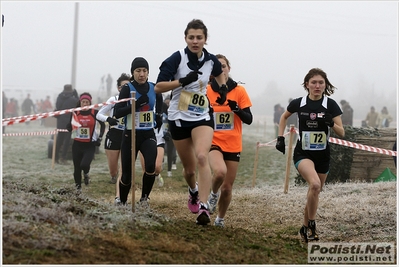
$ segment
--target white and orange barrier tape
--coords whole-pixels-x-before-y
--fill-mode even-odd
[[[332,137],[329,137],[329,142],[332,143],[357,149],[366,151],[371,152],[383,154],[391,156],[397,156],[397,151],[395,151],[379,148],[374,147],[360,144],[340,139]],[[268,146],[272,146],[274,145],[270,145],[278,139],[275,139],[271,141],[266,143],[258,143],[257,146],[259,147]],[[289,130],[288,132],[284,134],[284,136],[290,134]],[[294,130],[297,134],[299,133],[297,129]]]
[[[76,111],[86,110],[96,108],[107,105],[116,103],[129,101],[135,98],[125,98],[127,99],[117,100],[118,101],[105,102],[88,106],[82,107],[74,108],[58,111],[29,115],[10,118],[6,118],[2,120],[2,126],[6,126],[25,122],[32,121],[49,117],[61,115],[69,113]]]
[[[36,132],[18,133],[8,133],[2,134],[3,137],[18,136],[34,136],[49,135],[56,134],[58,132],[68,132],[68,130],[64,129],[56,129],[52,131],[49,131]]]

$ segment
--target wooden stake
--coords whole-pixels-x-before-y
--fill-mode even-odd
[[[295,131],[295,126],[294,124],[290,124],[290,133],[288,149],[286,167],[286,171],[284,187],[284,193],[288,193],[289,181],[290,169],[292,157],[292,153],[293,139]]]
[[[259,144],[259,140],[256,145],[255,159],[254,163],[253,176],[252,183],[252,187],[253,189],[255,185],[256,173],[258,161]]]
[[[136,162],[135,153],[135,91],[131,91],[131,97],[133,98],[131,101],[131,119],[132,119],[131,123],[132,127],[131,132],[131,170],[132,170],[131,174],[131,178],[132,208],[132,212],[135,212],[135,160]]]
[[[56,131],[54,135],[53,141],[52,154],[52,169],[54,169],[55,161],[55,154],[56,148],[57,138],[58,132],[56,128]]]

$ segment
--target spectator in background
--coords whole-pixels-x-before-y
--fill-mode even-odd
[[[353,126],[353,110],[349,103],[345,100],[341,100],[340,102],[342,110],[343,113],[341,117],[343,125],[348,125]]]
[[[17,117],[18,115],[18,106],[17,101],[13,98],[11,98],[7,105],[6,109],[5,114],[7,118]]]
[[[21,108],[23,116],[24,115],[30,115],[36,112],[36,107],[32,100],[31,101],[30,94],[27,94],[27,98],[23,101]],[[29,121],[24,122],[28,125],[29,123]]]
[[[389,114],[386,106],[385,105],[382,109],[378,120],[380,124],[379,127],[384,128],[388,128],[392,120],[392,116]]]
[[[371,106],[370,111],[367,115],[365,121],[367,126],[370,127],[378,128],[379,124],[378,118],[379,120],[379,116],[378,112],[375,112],[375,110],[374,106]]]
[[[111,93],[112,84],[113,80],[110,74],[109,73],[106,79],[106,83],[107,95],[110,95]]]
[[[379,116],[378,112],[375,112],[375,108],[372,106],[371,106],[369,114],[368,112],[365,121],[367,126],[370,127],[378,128],[378,120]]]
[[[42,103],[42,111],[45,112],[50,112],[54,109],[53,108],[52,104],[50,100],[50,96],[47,96],[45,100]]]
[[[298,128],[298,117],[297,113],[292,114],[289,118],[288,116],[287,123],[287,131],[290,131],[290,125],[294,125],[295,128]],[[290,98],[289,97],[288,103],[292,103],[290,102],[294,99]],[[295,139],[296,135],[297,134],[294,134],[294,140],[297,140]]]
[[[284,113],[284,109],[282,108],[280,104],[276,104],[274,107],[274,120],[273,118],[275,133],[275,138],[279,137],[278,136],[279,124],[281,115]]]
[[[55,111],[59,111],[72,108],[75,108],[79,101],[79,98],[76,96],[77,92],[73,89],[71,84],[66,84],[63,91],[58,96],[56,102],[56,107]],[[58,132],[56,143],[55,160],[56,163],[67,164],[66,157],[68,149],[70,144],[71,136],[71,132]],[[56,116],[57,122],[57,129],[68,129],[66,128],[71,119],[71,113],[67,113],[62,115]],[[62,149],[61,159],[59,154]]]

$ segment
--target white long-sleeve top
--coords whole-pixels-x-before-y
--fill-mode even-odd
[[[111,103],[118,100],[119,95],[116,95],[111,97],[106,101],[107,105],[102,106],[96,116],[97,119],[101,121],[106,122],[107,118],[110,117],[112,118],[114,114],[114,108],[115,104],[109,104]],[[120,130],[124,130],[124,125],[121,120],[123,120],[123,118],[120,118],[119,121],[118,125],[112,126],[109,127],[111,128],[115,128]]]

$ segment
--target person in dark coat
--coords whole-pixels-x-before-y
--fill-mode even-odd
[[[76,90],[73,89],[71,84],[66,84],[63,91],[58,95],[56,102],[56,107],[55,111],[59,111],[72,108],[75,108],[79,100]],[[71,136],[71,132],[59,132],[57,136],[56,144],[55,159],[55,163],[66,164],[66,157],[68,149],[70,145]],[[57,122],[57,129],[66,129],[67,124],[71,122],[71,113],[67,113],[62,115],[56,116]],[[60,158],[60,150],[62,153]]]

